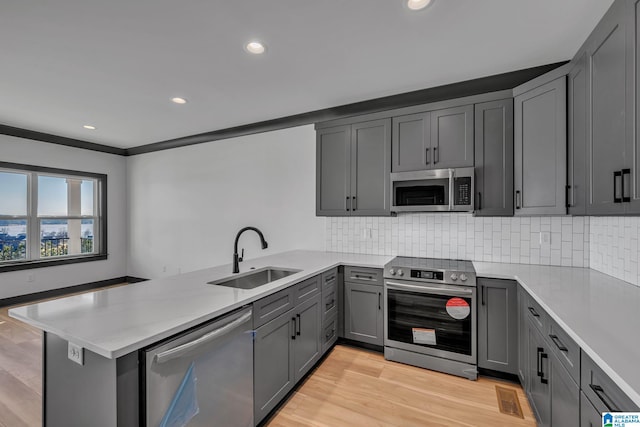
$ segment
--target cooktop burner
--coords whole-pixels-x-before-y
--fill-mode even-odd
[[[471,261],[465,260],[440,259],[434,258],[400,257],[396,257],[386,264],[384,270],[384,277],[409,281],[440,283],[470,286],[476,286],[476,281],[475,270]]]

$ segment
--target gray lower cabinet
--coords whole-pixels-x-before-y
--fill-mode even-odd
[[[575,427],[579,426],[580,418],[580,391],[578,386],[553,352],[549,352],[550,370],[551,417],[550,422],[550,426]]]
[[[390,188],[389,175],[391,168],[391,119],[382,119],[349,125],[319,129],[317,133],[316,148],[317,163],[316,174],[316,215],[321,216],[390,216]]]
[[[256,330],[254,345],[254,421],[257,425],[287,394],[295,385],[294,342],[295,332],[295,310],[291,310]]]
[[[478,367],[511,374],[518,374],[518,336],[517,283],[510,280],[504,280],[479,278],[477,283],[480,301],[478,317]]]
[[[517,297],[518,301],[518,376],[525,392],[528,392],[529,378],[527,371],[529,360],[529,344],[528,333],[527,306],[528,294],[518,285]]]
[[[382,299],[383,287],[379,285],[345,282],[344,284],[345,300],[344,327],[344,337],[353,340],[376,345],[383,345],[383,303]]]
[[[581,390],[580,395],[580,427],[602,427],[602,416],[591,403],[586,397],[584,393]]]
[[[296,307],[295,319],[294,324],[296,328],[294,343],[294,374],[296,382],[302,378],[314,365],[318,361],[321,356],[322,345],[320,340],[321,320],[321,297],[319,294]]]
[[[475,105],[475,183],[476,193],[475,216],[512,216],[514,212],[513,198],[514,194],[513,185],[513,99],[505,99]]]
[[[566,213],[566,76],[562,76],[516,96],[514,100],[514,163],[515,215],[562,215]],[[518,87],[513,91],[518,94]]]
[[[529,322],[528,332],[529,350],[529,356],[527,374],[529,378],[529,382],[528,397],[539,427],[547,427],[551,425],[551,388],[549,383],[550,379],[550,366],[549,351],[541,334],[531,322]]]

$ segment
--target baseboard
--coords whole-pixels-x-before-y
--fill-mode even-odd
[[[145,279],[127,276],[126,276],[116,278],[93,282],[63,288],[55,289],[18,296],[0,299],[0,307],[26,304],[38,300],[63,296],[73,293],[92,290],[121,283],[135,283],[147,280]]]
[[[368,350],[380,353],[384,353],[384,347],[382,346],[366,343],[340,337],[339,336],[337,343],[350,346]]]
[[[507,381],[515,383],[520,384],[518,375],[514,374],[506,373],[489,369],[483,368],[478,368],[478,373],[483,376],[490,377]]]

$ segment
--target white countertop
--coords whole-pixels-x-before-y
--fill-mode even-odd
[[[117,358],[226,313],[322,272],[342,264],[364,267],[382,268],[393,257],[297,250],[245,261],[240,264],[241,273],[247,272],[251,267],[259,268],[267,266],[302,270],[297,273],[256,288],[248,290],[206,284],[208,282],[233,276],[231,264],[201,270],[167,278],[157,279],[26,306],[9,309],[10,316],[79,345],[106,358]]]
[[[477,277],[516,279],[528,292],[569,335],[582,349],[636,404],[640,406],[640,369],[638,365],[640,361],[640,288],[592,269],[533,265],[474,262]]]
[[[381,268],[393,257],[383,256],[297,250],[241,262],[241,272],[266,266],[297,269],[302,271],[251,290],[246,290],[210,285],[206,283],[231,276],[231,264],[189,273],[12,309],[8,312],[11,316],[108,358],[117,358],[223,314],[334,267],[340,265]],[[477,277],[516,279],[548,313],[636,404],[640,405],[640,370],[637,365],[640,356],[640,288],[591,269],[517,264],[474,262]]]

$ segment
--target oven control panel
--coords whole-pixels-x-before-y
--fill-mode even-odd
[[[443,271],[438,271],[422,270],[410,269],[410,277],[413,278],[423,279],[430,280],[443,280]]]

